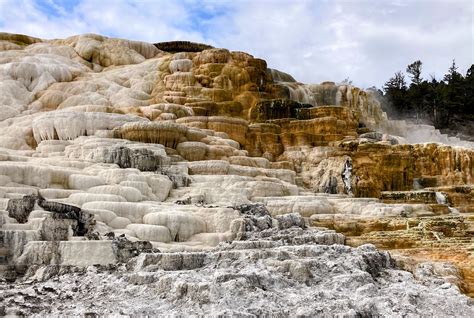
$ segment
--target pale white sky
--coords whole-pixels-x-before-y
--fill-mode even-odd
[[[455,57],[459,70],[463,74],[473,62],[474,43],[473,34],[474,1],[468,0],[253,0],[203,0],[138,0],[0,0],[0,31],[26,34],[43,38],[60,38],[82,33],[97,33],[102,35],[154,42],[173,40],[191,40],[250,53],[267,61],[269,66],[292,74],[297,80],[308,83],[318,83],[325,80],[340,81],[348,77],[358,86],[367,87],[374,85],[380,87],[396,71],[405,69],[407,64],[419,59],[423,62],[423,76],[427,78],[432,74],[441,79]]]

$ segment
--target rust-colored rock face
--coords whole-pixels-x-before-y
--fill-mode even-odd
[[[359,181],[365,186],[354,185],[357,196],[372,196],[379,197],[382,191],[405,191],[414,189],[414,183],[422,183],[427,179],[433,186],[472,184],[474,151],[472,149],[456,148],[434,144],[396,145],[380,145],[366,144],[357,146],[356,150],[352,154],[355,175],[359,177]]]
[[[330,228],[346,235],[346,243],[355,246],[370,243],[392,252],[406,269],[416,272],[423,262],[452,262],[459,270],[452,272],[436,267],[436,272],[472,296],[474,292],[473,246],[474,180],[474,148],[472,143],[445,136],[430,127],[389,120],[371,93],[352,86],[325,82],[318,84],[301,84],[288,74],[268,68],[265,61],[245,53],[188,42],[143,43],[88,34],[50,41],[23,36],[0,33],[0,216],[0,226],[6,239],[0,250],[6,253],[10,264],[48,263],[53,259],[65,265],[109,264],[116,262],[111,245],[104,238],[105,233],[123,235],[132,241],[147,240],[164,251],[205,250],[236,238],[246,226],[241,213],[232,208],[241,205],[264,204],[269,218],[255,221],[259,225],[272,226],[272,217],[286,220],[282,214],[299,213],[309,225]],[[26,198],[39,195],[89,211],[95,216],[98,241],[66,238],[65,222],[59,222],[40,206],[28,206],[19,223],[6,211]],[[57,225],[62,236],[55,258],[47,255],[49,236],[41,232]],[[80,254],[88,250],[99,251],[92,256]],[[341,243],[343,236],[333,233]]]
[[[430,261],[441,261],[454,263],[460,271],[456,284],[468,294],[474,297],[474,257],[472,250],[474,235],[474,219],[471,214],[459,214],[455,215],[444,213],[442,215],[432,216],[396,218],[364,218],[349,216],[342,218],[314,218],[314,225],[328,227],[345,234],[349,245],[356,246],[368,243],[372,243],[380,248],[390,250],[404,266],[411,267],[415,263]],[[408,256],[408,259],[401,256]]]

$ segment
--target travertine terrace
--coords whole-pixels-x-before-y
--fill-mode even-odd
[[[352,316],[383,315],[473,315],[474,284],[474,151],[473,144],[442,134],[430,127],[389,120],[371,93],[348,85],[298,83],[291,75],[267,67],[266,61],[247,54],[184,41],[152,44],[87,34],[64,39],[44,40],[23,35],[0,33],[0,263],[1,283],[0,315],[162,314],[271,315],[275,316],[336,314]]]

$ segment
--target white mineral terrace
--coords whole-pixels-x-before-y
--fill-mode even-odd
[[[218,49],[172,53],[162,51],[152,44],[87,34],[52,41],[0,32],[0,295],[0,315],[68,316],[95,313],[102,315],[202,315],[311,316],[330,315],[351,316],[474,316],[473,300],[461,292],[470,292],[472,260],[468,247],[472,211],[473,144],[442,135],[431,127],[390,121],[370,93],[351,86],[327,83],[306,85],[297,82],[288,74],[267,68],[266,62],[245,53]],[[411,241],[438,247],[458,248],[467,261],[456,263],[409,259],[400,266],[391,255],[370,244],[354,247],[346,245],[348,237],[318,225],[345,223],[363,233],[363,226],[382,227],[374,237],[385,244],[383,228],[401,226]],[[450,219],[448,228],[425,231],[423,227],[437,217]],[[295,111],[306,110],[304,118],[294,118]]]

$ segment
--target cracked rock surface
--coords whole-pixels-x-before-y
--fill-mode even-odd
[[[14,285],[1,283],[0,314],[4,315],[67,316],[90,314],[155,315],[240,316],[268,316],[272,317],[334,315],[353,317],[386,316],[473,316],[474,306],[472,299],[460,294],[456,286],[428,275],[416,281],[411,273],[397,269],[389,254],[378,250],[372,245],[365,245],[355,248],[337,244],[332,245],[316,244],[287,245],[270,234],[267,240],[249,241],[237,241],[222,244],[209,252],[144,253],[133,259],[125,265],[105,266],[92,266],[85,268],[47,266],[39,269],[20,284]],[[294,227],[283,231],[295,231],[291,236],[300,237],[302,229]],[[326,231],[327,238],[331,236],[331,231]]]

